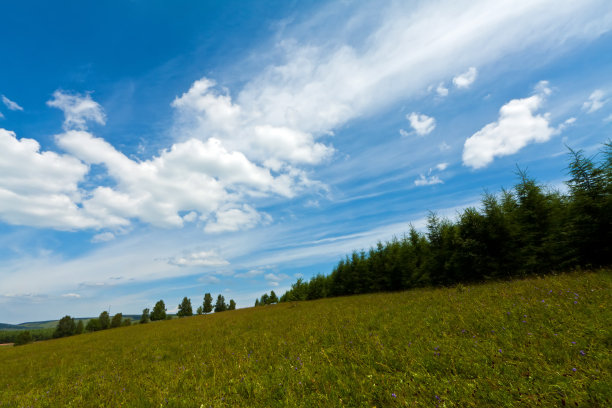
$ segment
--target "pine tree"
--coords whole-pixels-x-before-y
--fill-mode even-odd
[[[203,310],[204,313],[206,314],[212,312],[213,308],[212,302],[213,300],[212,296],[210,293],[206,293],[204,297]]]
[[[225,303],[224,297],[220,294],[219,294],[214,308],[214,312],[222,312],[227,310],[227,306]]]
[[[179,303],[177,315],[179,317],[185,317],[192,316],[193,314],[191,302],[186,296],[183,300],[180,305]]]
[[[272,290],[270,293],[269,300],[269,304],[273,304],[278,303],[278,298],[274,291]]]
[[[260,305],[260,303],[259,299],[256,299],[255,302],[255,307],[261,306]]]

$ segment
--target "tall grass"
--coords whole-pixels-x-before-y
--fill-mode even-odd
[[[114,407],[331,406],[369,407],[400,406],[434,407],[519,406],[608,406],[612,405],[611,362],[610,356],[612,319],[609,311],[612,277],[610,270],[450,288],[412,290],[400,293],[367,295],[282,304],[115,329],[10,348],[0,348],[0,406],[95,406]]]

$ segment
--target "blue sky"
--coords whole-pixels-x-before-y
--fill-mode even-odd
[[[0,6],[4,32],[0,52],[0,321],[11,323],[98,314],[110,307],[111,312],[138,313],[162,298],[172,312],[185,295],[197,306],[206,292],[235,299],[239,307],[249,306],[263,293],[274,289],[280,295],[298,278],[329,272],[343,255],[404,234],[411,223],[421,229],[429,209],[451,218],[465,206],[477,205],[483,192],[513,186],[517,164],[542,183],[561,188],[566,177],[566,144],[593,154],[612,134],[612,10],[606,0],[562,1],[423,1],[259,2],[131,1],[50,3],[41,1],[5,2]]]

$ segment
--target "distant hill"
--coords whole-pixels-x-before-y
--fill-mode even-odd
[[[0,330],[36,330],[41,329],[54,328],[57,326],[59,319],[57,320],[49,320],[45,321],[29,322],[21,323],[16,325],[3,323],[0,323]],[[131,315],[123,315],[123,319],[130,318],[134,322],[138,322],[141,316],[142,315],[129,314]],[[75,318],[75,320],[83,320],[85,324],[94,317]]]

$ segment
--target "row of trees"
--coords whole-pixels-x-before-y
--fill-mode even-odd
[[[425,234],[413,228],[402,238],[379,244],[368,251],[354,252],[339,262],[330,275],[317,275],[307,282],[300,279],[280,298],[280,302],[384,291],[394,291],[429,285],[450,285],[456,283],[525,276],[581,267],[600,267],[612,264],[612,143],[608,141],[596,156],[586,157],[583,152],[570,150],[569,179],[566,183],[568,188],[565,193],[539,184],[522,170],[517,171],[519,182],[510,190],[502,190],[500,194],[484,194],[480,208],[466,208],[454,222],[430,213]]]
[[[167,310],[162,299],[156,303],[156,304],[151,313],[148,308],[144,309],[139,323],[148,323],[149,321],[164,320],[170,318],[170,316],[166,314]],[[177,317],[186,317],[194,315],[191,299],[184,297],[182,301],[178,306]],[[235,310],[236,306],[236,302],[231,298],[229,304],[225,304],[225,297],[219,294],[216,302],[214,306],[214,312],[220,312],[228,310]],[[203,304],[196,309],[196,314],[200,315],[209,313],[213,311],[212,299],[213,299],[210,293],[206,293],[204,297]]]
[[[279,299],[273,290],[272,290],[269,295],[266,293],[263,294],[260,299],[256,299],[255,304],[255,306],[263,306],[278,303]]]

